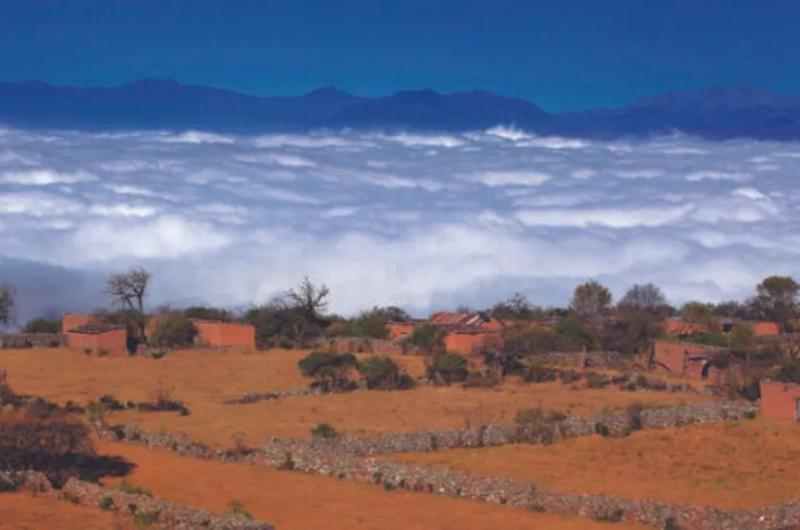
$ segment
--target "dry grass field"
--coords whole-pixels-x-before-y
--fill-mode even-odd
[[[134,527],[129,518],[122,517],[94,508],[80,506],[64,501],[52,498],[34,497],[29,492],[21,492],[10,494],[0,494],[0,530],[130,530]]]
[[[589,437],[572,439],[549,446],[510,446],[472,450],[453,450],[427,454],[397,455],[396,459],[466,470],[476,474],[508,477],[526,481],[557,491],[603,493],[634,499],[650,498],[694,505],[728,508],[743,508],[782,503],[797,497],[800,486],[798,463],[800,456],[800,426],[758,420],[656,431],[641,431],[624,438]]]
[[[244,465],[192,459],[132,445],[104,442],[97,446],[103,453],[122,456],[137,465],[132,474],[124,479],[131,483],[149,489],[154,495],[190,506],[221,512],[231,500],[239,500],[254,517],[274,523],[279,530],[305,530],[319,528],[330,530],[384,530],[401,527],[410,530],[480,530],[491,528],[510,530],[556,529],[569,530],[633,529],[639,527],[617,524],[611,525],[578,518],[522,511],[514,508],[405,491],[388,492],[377,486]],[[104,483],[113,484],[122,479],[108,479]]]
[[[437,388],[423,387],[410,391],[384,392],[354,392],[345,394],[297,397],[242,405],[224,405],[223,401],[247,393],[303,387],[310,382],[299,373],[296,362],[308,352],[274,351],[247,354],[206,351],[178,351],[158,360],[133,357],[100,359],[64,349],[0,351],[0,368],[8,371],[10,384],[17,392],[37,394],[62,403],[68,399],[83,403],[109,393],[118,399],[139,401],[152,399],[159,389],[167,389],[173,398],[183,401],[191,411],[190,416],[180,416],[175,413],[126,411],[109,414],[111,423],[135,422],[146,429],[185,433],[193,439],[220,448],[231,447],[234,436],[253,446],[268,436],[308,436],[311,428],[325,421],[346,434],[367,434],[460,427],[491,422],[511,422],[519,408],[540,407],[572,414],[589,414],[606,408],[623,407],[635,401],[656,406],[709,399],[700,395],[653,392],[627,392],[614,389],[573,389],[558,382],[526,385],[510,381],[496,389],[464,389],[459,386]],[[422,358],[397,357],[413,376],[423,372]]]

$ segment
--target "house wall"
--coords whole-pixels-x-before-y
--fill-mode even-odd
[[[778,420],[797,421],[797,400],[800,399],[800,385],[796,384],[762,380],[760,383],[760,391],[761,395],[760,404],[760,414],[764,417]]]
[[[684,358],[689,356],[700,355],[707,355],[714,352],[715,348],[701,345],[697,345],[685,343],[677,343],[662,341],[654,341],[654,355],[653,360],[674,374],[700,377],[701,368],[697,369],[688,370],[688,365]]]
[[[62,317],[62,332],[66,332],[76,328],[92,324],[94,319],[91,315],[81,314],[65,313]]]
[[[780,327],[777,323],[773,322],[756,322],[752,324],[752,328],[755,335],[759,337],[776,336],[780,335]]]
[[[402,339],[412,334],[415,327],[413,323],[388,323],[387,327],[390,339],[397,341]]]
[[[123,356],[127,354],[127,333],[124,328],[120,328],[98,333],[78,333],[70,332],[64,333],[68,347],[81,351],[89,350],[92,354],[97,354],[101,350],[105,350],[110,356]]]
[[[196,343],[203,344],[214,347],[241,347],[255,350],[255,327],[251,325],[234,323],[192,320],[197,330]]]
[[[499,342],[500,338],[498,333],[479,333],[457,332],[451,332],[446,335],[444,341],[445,350],[448,351],[458,353],[464,356],[470,356],[475,354],[484,346]]]

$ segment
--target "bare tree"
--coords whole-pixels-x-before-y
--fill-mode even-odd
[[[16,292],[14,286],[3,283],[0,286],[0,325],[6,325],[11,321],[14,307],[15,305],[15,296]]]
[[[305,318],[315,321],[319,319],[321,315],[327,309],[330,290],[326,285],[322,284],[318,286],[312,283],[308,277],[304,277],[300,284],[286,292],[286,297],[289,304],[299,309]]]
[[[643,311],[654,314],[657,314],[666,307],[666,300],[660,288],[650,282],[646,284],[637,284],[632,286],[621,300],[618,305],[622,309]]]
[[[107,280],[105,293],[112,297],[124,308],[144,313],[144,301],[151,276],[149,272],[143,268],[138,267],[132,269],[126,273],[111,275]]]

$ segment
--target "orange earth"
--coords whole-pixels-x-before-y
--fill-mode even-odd
[[[51,530],[55,529],[72,530],[127,530],[133,528],[131,520],[99,509],[76,505],[66,501],[42,496],[34,497],[28,492],[0,494],[0,530]]]
[[[495,389],[465,389],[461,387],[423,387],[410,391],[386,392],[355,392],[344,394],[288,398],[243,405],[225,405],[224,401],[247,393],[305,387],[310,381],[300,375],[296,362],[308,352],[278,350],[251,354],[193,350],[173,352],[161,360],[138,358],[96,358],[65,349],[0,350],[0,370],[7,369],[10,386],[19,393],[37,394],[60,403],[70,400],[83,403],[109,393],[120,401],[152,399],[161,391],[187,404],[192,414],[183,417],[176,414],[127,411],[109,414],[109,423],[135,422],[147,429],[186,434],[195,440],[220,448],[231,447],[235,438],[251,445],[259,444],[267,436],[308,436],[311,429],[320,423],[328,423],[348,435],[461,427],[496,422],[511,422],[519,408],[540,407],[572,414],[588,414],[609,408],[622,408],[634,401],[655,406],[709,399],[700,395],[660,392],[628,392],[615,389],[573,389],[558,382],[526,385],[510,381]],[[395,357],[412,375],[419,375],[424,369],[421,357]]]
[[[400,491],[387,492],[378,486],[292,472],[181,457],[170,453],[151,450],[139,446],[101,441],[97,447],[104,453],[122,456],[137,466],[125,480],[134,485],[146,488],[156,496],[189,506],[205,508],[215,512],[223,512],[230,501],[237,500],[256,518],[276,525],[278,530],[305,530],[317,528],[332,530],[385,530],[395,528],[414,530],[462,530],[496,528],[507,530],[557,529],[572,530],[626,529],[641,528],[629,525],[600,523],[586,519],[531,512],[480,502],[446,498],[429,494]],[[112,485],[123,479],[105,479],[104,483]]]
[[[800,457],[800,425],[759,420],[661,430],[641,431],[624,438],[585,437],[573,439],[547,446],[510,446],[480,449],[451,450],[433,453],[393,456],[394,459],[465,470],[480,475],[508,477],[530,482],[555,491],[611,494],[631,499],[649,498],[694,505],[728,508],[745,508],[782,503],[796,498],[800,487],[798,464]]]

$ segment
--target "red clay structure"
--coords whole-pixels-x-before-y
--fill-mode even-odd
[[[197,335],[195,339],[195,344],[213,347],[238,347],[251,350],[255,350],[255,326],[248,324],[244,324],[216,321],[193,319],[192,321],[197,331]]]
[[[415,322],[389,322],[387,325],[389,339],[396,341],[400,341],[406,338],[412,334],[415,327]]]
[[[725,350],[721,348],[682,342],[653,341],[653,349],[652,364],[665,369],[671,374],[692,379],[706,380],[717,383],[721,382],[725,371],[714,365],[714,358]]]
[[[484,314],[475,312],[465,313],[437,312],[430,316],[428,322],[445,330],[444,346],[446,351],[454,352],[464,356],[471,356],[478,353],[487,346],[498,345],[502,340],[501,332],[505,327],[502,322],[495,318]]]
[[[781,332],[780,326],[776,322],[760,321],[751,324],[752,329],[754,333],[757,337],[770,337],[779,336]]]
[[[97,323],[95,318],[91,315],[70,313],[64,313],[61,320],[62,333],[65,333],[73,329]]]
[[[766,380],[760,381],[760,399],[759,412],[761,416],[772,419],[786,421],[800,422],[800,385],[793,383],[789,383]]]
[[[127,354],[127,331],[125,326],[105,324],[90,324],[70,329],[64,333],[67,345],[73,349],[100,356],[123,356]]]

